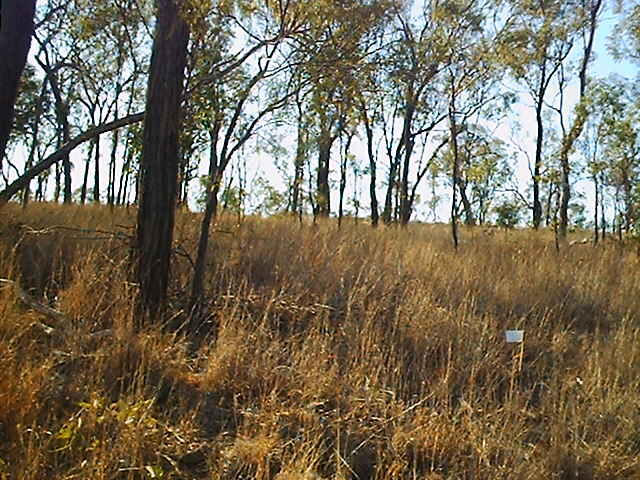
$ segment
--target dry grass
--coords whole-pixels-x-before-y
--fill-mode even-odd
[[[67,314],[69,321],[48,335],[38,324],[47,320],[19,303],[10,287],[0,290],[0,479],[188,479],[192,478],[305,480],[320,479],[617,479],[640,478],[640,326],[639,263],[636,253],[613,245],[596,248],[582,246],[557,253],[548,234],[466,231],[460,252],[453,253],[445,226],[412,225],[406,231],[329,223],[312,228],[283,219],[247,219],[240,226],[224,219],[218,227],[208,272],[209,316],[198,338],[184,336],[180,327],[186,318],[182,310],[191,270],[185,255],[175,255],[171,311],[146,331],[134,333],[131,300],[135,292],[127,280],[127,236],[135,213],[120,210],[34,205],[24,212],[11,205],[0,212],[0,277],[17,279],[36,296]],[[199,217],[185,212],[178,219],[176,245],[180,252],[193,253]],[[517,348],[504,342],[504,329],[526,329],[521,371]],[[109,328],[111,335],[94,335]]]

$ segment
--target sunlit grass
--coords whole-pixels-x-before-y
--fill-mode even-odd
[[[30,206],[25,212],[11,204],[0,212],[0,277],[21,281],[23,289],[66,314],[69,322],[48,335],[38,324],[48,320],[21,304],[10,287],[0,290],[0,478],[119,478],[311,479],[500,478],[638,478],[640,474],[640,351],[638,258],[635,251],[610,244],[596,248],[583,245],[557,252],[550,232],[463,230],[460,251],[453,251],[447,225],[410,225],[408,229],[382,228],[375,231],[362,222],[303,224],[284,218],[267,219],[223,217],[216,227],[207,274],[208,315],[198,336],[185,336],[186,300],[199,223],[196,213],[181,213],[177,221],[171,302],[167,316],[143,331],[134,332],[132,301],[135,290],[127,274],[130,240],[136,212],[98,207]],[[522,360],[519,346],[504,343],[504,331],[512,327],[526,330]]]

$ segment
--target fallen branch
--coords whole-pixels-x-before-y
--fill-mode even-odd
[[[18,283],[14,281],[6,279],[0,279],[0,285],[12,287],[17,299],[21,301],[26,306],[53,321],[52,325],[40,321],[41,325],[49,335],[58,329],[62,329],[65,324],[68,324],[69,320],[67,316],[57,310],[40,303],[20,287]]]
[[[24,306],[48,318],[51,322],[47,323],[37,320],[36,324],[44,330],[47,335],[51,335],[54,333],[63,331],[67,325],[70,325],[70,318],[63,313],[39,302],[20,287],[18,283],[14,281],[0,278],[0,288],[5,287],[12,287],[16,297]],[[111,329],[105,329],[90,334],[90,338],[100,339],[114,336]]]

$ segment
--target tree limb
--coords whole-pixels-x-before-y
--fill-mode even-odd
[[[140,112],[90,129],[71,140],[60,149],[38,163],[9,185],[4,190],[0,192],[0,208],[5,204],[17,193],[26,187],[31,180],[57,163],[62,160],[74,149],[81,144],[101,134],[109,132],[118,128],[142,121],[144,118],[145,112]]]

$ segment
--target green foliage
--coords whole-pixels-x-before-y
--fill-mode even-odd
[[[253,187],[254,195],[257,199],[258,205],[255,212],[263,216],[270,216],[282,213],[287,209],[287,196],[269,183],[269,181],[263,178],[258,178],[255,182]]]
[[[521,222],[523,213],[523,207],[520,202],[507,200],[503,200],[500,204],[496,205],[493,210],[496,216],[496,225],[497,225],[503,228],[512,229],[516,227]]]

